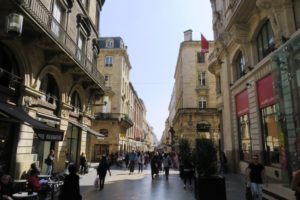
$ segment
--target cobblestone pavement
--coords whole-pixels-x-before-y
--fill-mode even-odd
[[[178,200],[194,200],[194,186],[191,188],[184,189],[182,180],[179,177],[178,171],[171,170],[169,180],[167,180],[161,171],[159,176],[152,180],[151,177],[150,169],[145,169],[142,173],[138,173],[136,169],[133,174],[129,175],[129,171],[124,168],[122,169],[114,167],[111,170],[112,176],[107,175],[104,188],[102,191],[97,190],[93,185],[94,180],[96,177],[96,171],[94,168],[90,168],[89,173],[81,177],[80,182],[80,187],[83,200],[92,200],[96,199],[107,200],[147,200],[163,200],[167,199]],[[244,200],[244,185],[242,177],[240,175],[230,174],[226,176],[226,182],[227,200]]]

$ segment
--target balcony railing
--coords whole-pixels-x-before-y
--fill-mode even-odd
[[[50,34],[52,39],[59,43],[60,46],[66,50],[70,57],[74,59],[83,71],[91,77],[100,87],[104,89],[105,85],[104,84],[104,77],[98,70],[96,66],[92,63],[84,52],[79,48],[74,40],[70,37],[66,31],[61,25],[54,17],[50,11],[46,8],[40,0],[23,0],[21,4],[21,8],[34,19],[35,19],[37,23],[41,26]]]
[[[127,121],[129,124],[133,125],[133,122],[132,121],[127,114],[119,113],[99,113],[95,114],[95,119],[98,120],[121,120],[119,121],[123,120]]]

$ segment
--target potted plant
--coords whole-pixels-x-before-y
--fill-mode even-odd
[[[197,200],[209,200],[211,199],[226,200],[226,195],[225,178],[217,174],[217,151],[214,144],[212,140],[208,139],[201,138],[196,140],[195,148],[192,153],[192,158],[195,168],[195,196]]]

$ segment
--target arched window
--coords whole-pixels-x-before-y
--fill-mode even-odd
[[[245,75],[246,74],[245,69],[245,60],[243,55],[242,52],[239,52],[238,56],[237,56],[235,64],[236,70],[236,79],[238,79]]]
[[[58,114],[59,106],[58,99],[59,101],[59,92],[57,84],[55,80],[52,75],[48,74],[46,75],[45,75],[41,82],[40,91],[44,93],[44,95],[42,98],[42,100],[44,100],[56,106],[56,113],[54,114]]]
[[[0,48],[0,88],[1,86],[4,87],[6,89],[8,88],[12,90],[15,90],[19,88],[21,81],[20,74],[18,70],[17,63],[15,62],[16,60],[8,51],[8,50],[4,48]]]
[[[78,113],[79,113],[79,112],[82,108],[81,109],[81,104],[80,97],[77,91],[73,92],[73,93],[71,97],[71,104],[73,108],[73,112]]]
[[[269,20],[265,22],[258,33],[256,43],[257,41],[257,47],[258,61],[262,60],[262,59],[275,49],[274,38],[274,34],[271,25],[270,21]]]

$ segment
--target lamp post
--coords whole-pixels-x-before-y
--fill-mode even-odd
[[[175,137],[175,132],[173,128],[174,127],[170,127],[169,131],[171,134],[171,150],[174,151],[175,151],[175,138],[174,135]]]

